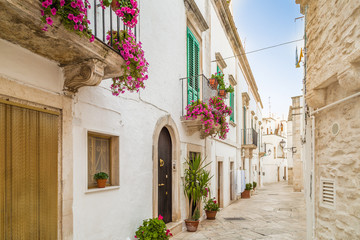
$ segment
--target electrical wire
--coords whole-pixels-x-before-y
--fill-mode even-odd
[[[232,58],[243,55],[247,55],[248,54],[257,52],[273,48],[288,44],[301,41],[305,40],[303,39],[297,39],[299,40],[295,40],[279,44],[263,48],[247,52],[243,54],[236,55],[229,57],[223,58],[223,60],[229,59]],[[212,60],[214,61],[210,61],[212,62],[216,62],[219,60]]]

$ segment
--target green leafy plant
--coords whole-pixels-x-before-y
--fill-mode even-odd
[[[205,164],[205,159],[201,159],[200,153],[198,154],[192,159],[187,158],[186,160],[186,164],[188,168],[185,169],[184,186],[184,193],[189,200],[189,211],[188,215],[190,220],[197,220],[200,218],[193,219],[197,217],[195,213],[197,209],[199,212],[200,204],[202,199],[207,196],[207,191],[210,180],[213,176],[210,176],[210,171],[204,169],[211,163]],[[193,207],[195,207],[194,216],[193,213]]]
[[[205,203],[204,210],[209,211],[219,211],[219,205],[218,205],[216,200],[215,197],[213,198],[209,198]]]
[[[195,209],[194,213],[192,217],[192,220],[197,221],[200,219],[200,213],[199,209]]]
[[[215,73],[217,74],[212,74],[211,78],[215,78],[219,85],[218,84],[218,89],[220,90],[224,90],[228,93],[234,92],[234,88],[230,85],[229,87],[226,87],[224,80],[224,74],[220,72]]]
[[[96,173],[94,176],[95,181],[96,180],[101,179],[108,179],[109,177],[109,175],[107,173],[103,172],[98,172],[100,173]]]
[[[253,188],[256,188],[257,184],[257,182],[253,182]]]
[[[245,190],[251,190],[252,189],[252,185],[253,184],[250,183],[246,184],[246,186]]]
[[[137,239],[144,240],[168,240],[172,234],[171,234],[169,229],[166,228],[166,225],[161,215],[158,216],[160,217],[149,219],[143,220],[143,225],[139,226],[137,231],[136,232],[134,237]]]

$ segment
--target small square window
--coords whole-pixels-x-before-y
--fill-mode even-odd
[[[119,137],[97,133],[92,132],[88,132],[88,188],[96,188],[97,184],[95,178],[94,180],[94,175],[99,172],[104,172],[108,174],[109,178],[106,184],[108,186],[119,186]]]

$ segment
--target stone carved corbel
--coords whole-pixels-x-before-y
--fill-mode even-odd
[[[351,66],[349,67],[340,73],[338,74],[339,84],[339,85],[347,91],[352,92],[352,91],[356,91],[360,89],[360,67],[356,68],[355,66]]]
[[[104,76],[104,69],[106,64],[98,59],[91,59],[81,63],[70,65],[66,65],[64,68],[65,83],[64,84],[64,90],[75,93],[80,87],[87,86],[96,86],[100,84]]]

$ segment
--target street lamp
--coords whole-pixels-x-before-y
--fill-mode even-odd
[[[282,147],[284,149],[286,145],[286,143],[283,138],[280,142],[281,149]]]

